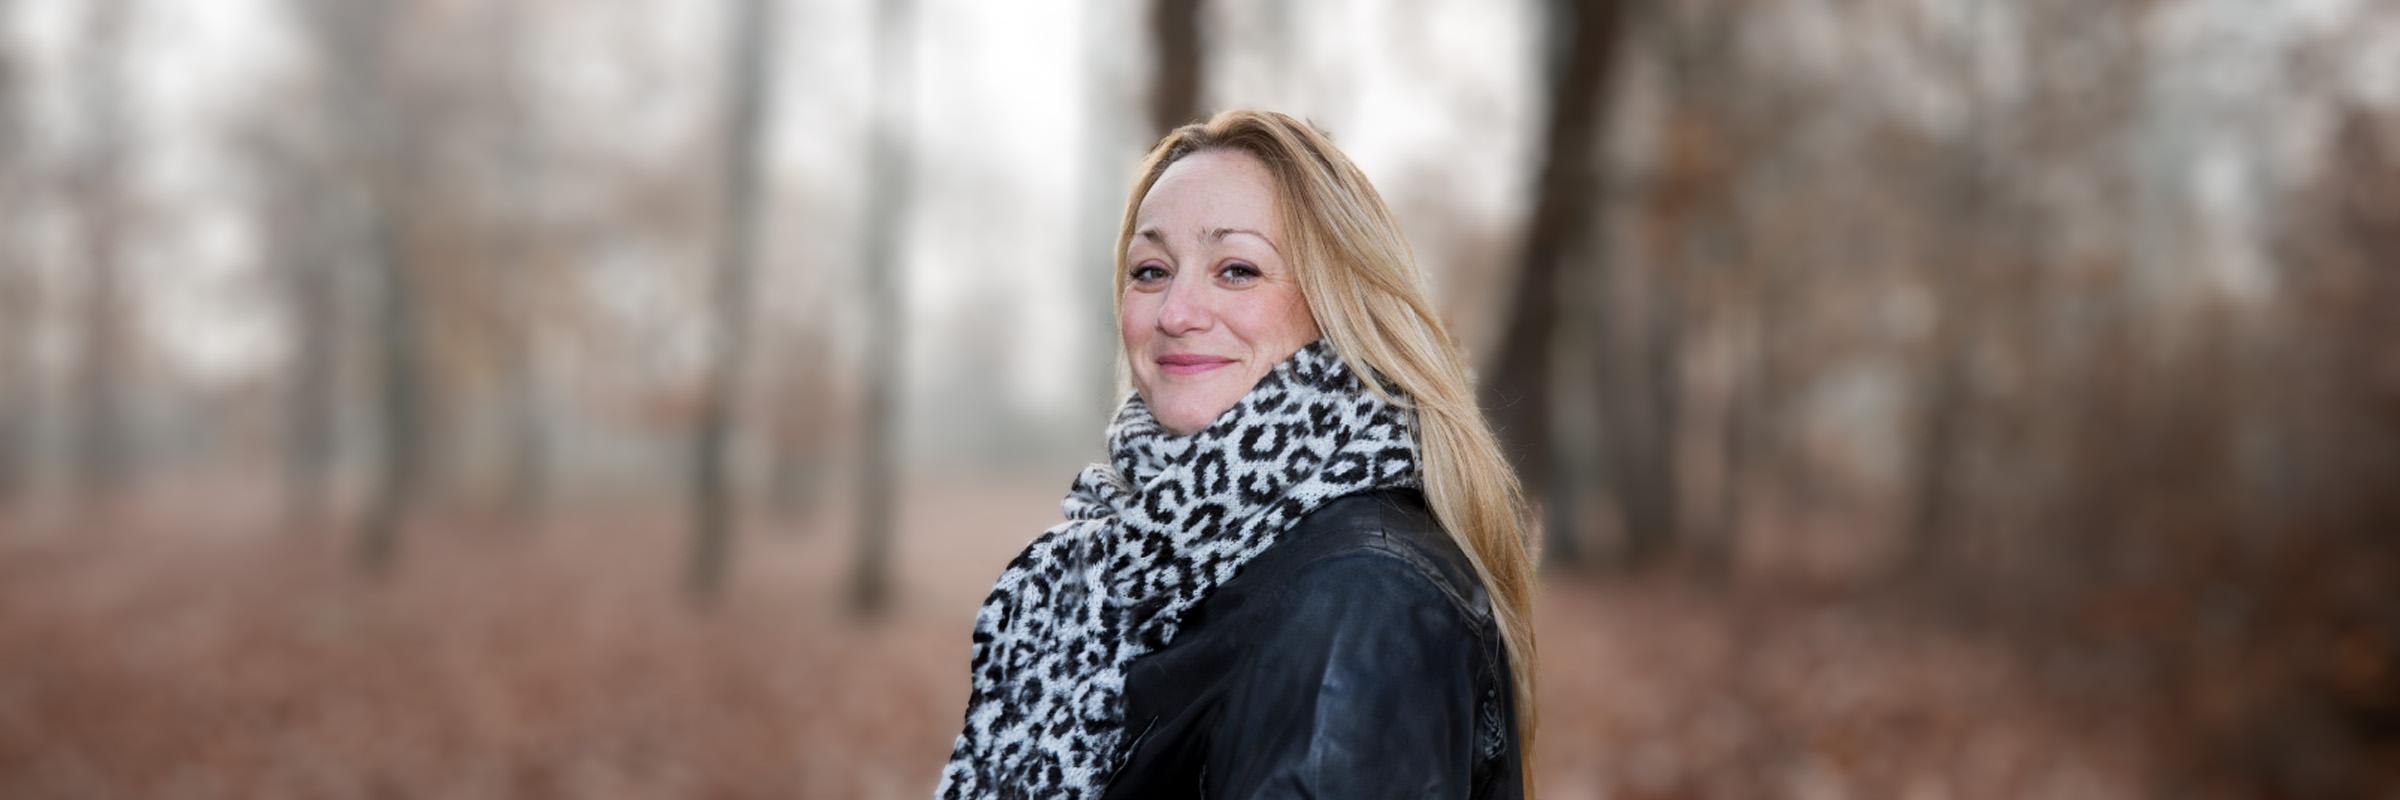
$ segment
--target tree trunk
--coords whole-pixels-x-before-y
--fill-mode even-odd
[[[1515,289],[1501,317],[1507,321],[1483,395],[1500,439],[1529,487],[1551,493],[1550,503],[1568,501],[1558,490],[1558,457],[1550,453],[1552,361],[1559,325],[1558,295],[1571,259],[1588,264],[1596,282],[1605,280],[1604,243],[1597,241],[1602,148],[1625,3],[1614,0],[1550,2],[1553,35],[1549,125],[1531,224],[1522,247]],[[1564,562],[1579,553],[1565,513],[1547,514],[1545,558]]]
[[[82,302],[78,318],[82,330],[73,386],[78,417],[75,446],[79,502],[88,511],[109,502],[130,479],[124,409],[126,327],[130,312],[123,287],[120,242],[127,217],[121,181],[126,119],[124,112],[123,40],[129,14],[128,0],[100,0],[91,10],[84,89],[91,131],[76,181],[81,207],[80,231],[86,256]]]
[[[545,410],[548,404],[538,332],[533,330],[532,313],[520,305],[518,330],[513,332],[507,359],[511,365],[507,395],[511,452],[506,498],[507,516],[530,529],[539,528],[551,491],[552,456],[551,435]],[[523,263],[512,266],[516,297],[523,298],[531,295]]]
[[[422,485],[424,456],[423,347],[418,320],[417,290],[411,272],[408,215],[395,187],[378,190],[371,222],[374,266],[378,279],[377,354],[381,383],[380,424],[383,442],[383,468],[362,526],[357,556],[360,567],[371,574],[386,575],[396,567],[402,536]],[[387,186],[402,179],[391,169],[377,183]]]
[[[6,216],[13,196],[0,201],[0,225],[12,226],[1,232],[9,237],[0,241],[0,283],[0,514],[10,510],[23,495],[27,486],[34,399],[38,394],[39,373],[34,368],[32,347],[33,315],[39,301],[33,276],[14,260],[18,250],[12,216]],[[14,187],[0,187],[0,192],[14,191]]]
[[[1154,92],[1152,98],[1152,122],[1154,134],[1162,135],[1181,125],[1198,120],[1205,115],[1204,98],[1206,40],[1203,28],[1204,0],[1156,0],[1152,9],[1152,43],[1157,53]]]
[[[1908,565],[1920,573],[1942,559],[1943,541],[1955,524],[1956,474],[1968,422],[1974,345],[1982,326],[1982,308],[1988,299],[1977,296],[1991,241],[1984,228],[1990,204],[1989,121],[1980,42],[1986,38],[1978,31],[1971,34],[1963,58],[1968,122],[1962,126],[1964,141],[1948,161],[1938,189],[1959,223],[1959,257],[1935,265],[1934,287],[1937,303],[1931,347],[1927,360],[1914,454],[1917,477],[1906,545]],[[1988,7],[1980,2],[1971,8],[1977,27],[1988,20]]]
[[[311,233],[325,222],[302,214],[298,197],[287,196],[278,200],[285,210],[278,253],[285,279],[285,293],[295,349],[286,389],[284,458],[285,530],[296,531],[314,527],[322,519],[334,449],[336,360],[335,335],[339,318],[339,294],[333,260]]]
[[[1114,311],[1113,278],[1117,255],[1113,250],[1137,157],[1151,141],[1132,142],[1134,104],[1130,99],[1139,86],[1123,79],[1122,71],[1107,57],[1120,49],[1115,27],[1106,24],[1124,10],[1116,0],[1085,0],[1086,32],[1083,50],[1087,110],[1083,124],[1087,170],[1079,188],[1078,218],[1086,255],[1076,261],[1090,266],[1069,280],[1074,289],[1068,299],[1079,326],[1089,331],[1093,345],[1082,361],[1071,432],[1078,437],[1093,436],[1110,420],[1119,402],[1117,368],[1121,344]]]
[[[507,298],[512,321],[503,341],[511,452],[506,504],[509,516],[529,528],[537,528],[549,494],[552,464],[543,332],[548,309],[539,304],[548,219],[541,206],[542,196],[533,189],[540,179],[539,149],[532,140],[522,54],[526,47],[524,17],[526,0],[505,0],[496,13],[495,72],[501,76],[503,103],[510,124],[500,146],[503,166],[508,172],[513,214],[500,235],[502,296]]]
[[[853,614],[867,618],[880,614],[890,603],[890,552],[896,531],[900,449],[900,414],[905,305],[901,237],[914,165],[905,147],[910,94],[906,90],[912,77],[906,39],[915,11],[913,1],[895,0],[878,6],[879,80],[887,89],[879,95],[872,158],[864,264],[869,323],[864,359],[866,393],[861,407],[863,435],[860,451],[859,539],[850,571],[848,603]]]
[[[328,102],[340,107],[336,123],[349,162],[343,166],[349,205],[355,208],[375,289],[374,337],[376,370],[379,374],[378,426],[382,445],[382,462],[360,523],[353,556],[358,568],[372,575],[386,575],[396,567],[403,531],[420,493],[425,451],[423,345],[413,259],[416,146],[388,75],[391,0],[292,0],[292,8],[334,83]]]
[[[1681,486],[1678,454],[1682,400],[1682,339],[1684,306],[1683,286],[1678,264],[1657,264],[1645,304],[1647,324],[1645,329],[1641,380],[1623,387],[1630,402],[1640,408],[1636,449],[1625,455],[1639,466],[1640,480],[1620,485],[1629,535],[1629,560],[1638,565],[1667,551],[1681,539]]]
[[[21,167],[23,106],[15,51],[0,46],[0,513],[12,508],[26,488],[33,402],[39,373],[33,368],[34,315],[39,306],[37,282],[22,258],[27,249],[18,221],[21,199],[29,192]],[[13,19],[14,1],[0,0],[0,19]]]
[[[695,530],[686,579],[687,592],[695,603],[711,603],[721,594],[732,559],[739,508],[729,461],[739,386],[747,367],[749,304],[763,202],[766,139],[773,74],[772,55],[777,14],[774,0],[742,0],[726,31],[732,44],[727,72],[727,118],[722,159],[719,256],[710,321],[711,363],[703,394],[692,477]]]

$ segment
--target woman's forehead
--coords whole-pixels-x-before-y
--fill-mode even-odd
[[[1272,175],[1258,159],[1240,151],[1207,151],[1187,156],[1170,165],[1148,191],[1137,214],[1136,237],[1155,241],[1162,236],[1182,240],[1223,239],[1240,232],[1273,241],[1279,231],[1278,197]]]

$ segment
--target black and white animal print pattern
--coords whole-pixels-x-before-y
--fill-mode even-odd
[[[1412,414],[1371,394],[1321,339],[1279,364],[1233,407],[1202,432],[1178,438],[1162,429],[1137,394],[1128,397],[1108,430],[1109,463],[1086,466],[1062,503],[1067,521],[1041,534],[1006,567],[979,611],[973,628],[971,691],[964,723],[936,794],[941,798],[1097,797],[1122,759],[1124,675],[1128,663],[1173,641],[1182,616],[1305,515],[1336,497],[1375,488],[1420,484]]]

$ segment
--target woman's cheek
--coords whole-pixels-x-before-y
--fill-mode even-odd
[[[1145,332],[1151,327],[1143,321],[1152,317],[1156,310],[1144,300],[1149,296],[1144,293],[1128,290],[1120,301],[1120,337],[1129,359],[1140,360],[1135,357],[1146,342]]]

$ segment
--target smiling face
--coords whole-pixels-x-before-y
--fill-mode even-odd
[[[1175,435],[1196,434],[1237,403],[1267,372],[1320,334],[1282,250],[1286,242],[1276,186],[1266,165],[1242,150],[1209,150],[1183,156],[1161,173],[1141,202],[1124,262],[1126,273],[1119,302],[1120,332],[1135,388],[1162,426]]]

